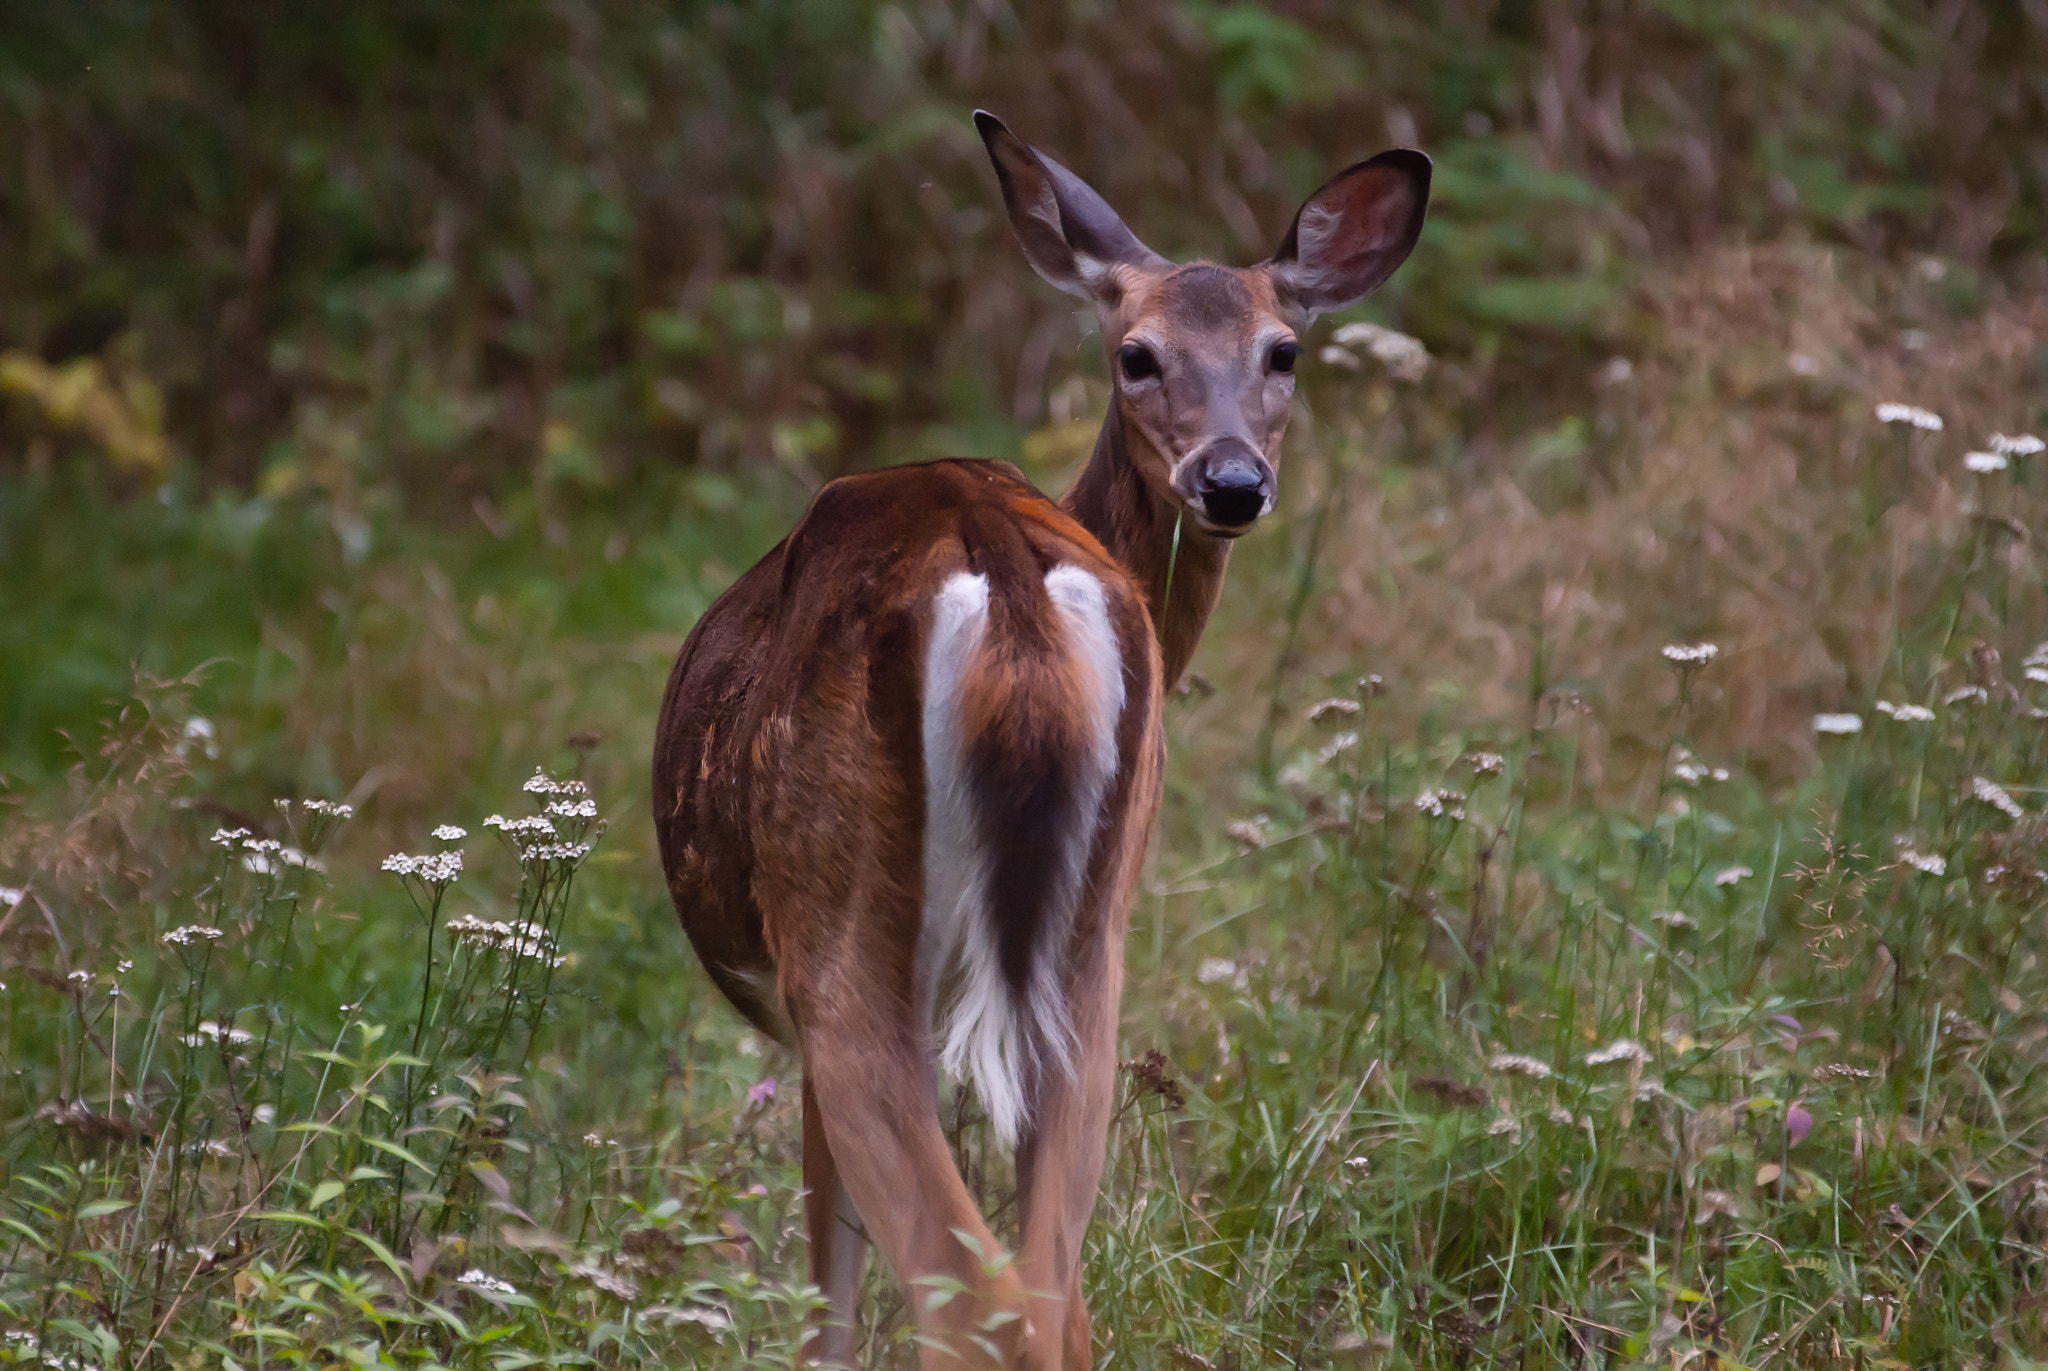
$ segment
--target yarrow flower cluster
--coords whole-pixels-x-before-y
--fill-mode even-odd
[[[1944,424],[1941,416],[1923,408],[1898,402],[1887,402],[1876,405],[1875,416],[1882,423],[1904,423],[1920,430],[1938,432],[1943,430]]]
[[[1971,793],[1973,798],[1994,808],[2016,820],[2025,819],[2025,810],[2005,789],[1987,778],[1979,776],[1971,780]]]
[[[232,1046],[240,1046],[252,1042],[253,1036],[249,1031],[208,1021],[198,1024],[198,1032],[182,1035],[180,1039],[186,1046],[197,1047],[224,1042]]]
[[[554,825],[548,818],[538,815],[509,820],[501,814],[492,814],[482,822],[485,828],[497,828],[516,841],[535,841],[556,836]]]
[[[1360,735],[1354,731],[1345,731],[1334,736],[1317,754],[1319,762],[1326,764],[1342,754],[1358,746],[1360,742]]]
[[[443,824],[433,829],[430,836],[437,840],[447,842],[460,841],[468,836],[467,830],[453,824]]]
[[[1946,859],[1938,854],[1924,854],[1907,848],[1899,854],[1901,863],[1928,875],[1941,876],[1946,874]]]
[[[548,815],[571,819],[593,819],[597,817],[597,807],[593,800],[586,798],[574,800],[557,800],[546,805],[544,811]]]
[[[252,836],[250,830],[238,827],[217,829],[210,837],[209,842],[231,850]]]
[[[509,953],[520,958],[546,962],[558,968],[566,959],[559,955],[557,945],[541,926],[530,924],[513,924],[502,921],[487,921],[469,914],[448,920],[445,927],[459,942],[473,949]]]
[[[1920,723],[1931,722],[1937,717],[1932,710],[1924,706],[1908,703],[1897,704],[1879,699],[1873,706],[1875,711],[1886,716],[1899,723]]]
[[[1673,777],[1688,785],[1697,786],[1704,780],[1723,782],[1729,779],[1730,772],[1724,767],[1710,767],[1701,761],[1688,749],[1681,746],[1676,749],[1671,769]]]
[[[1729,887],[1755,874],[1751,868],[1741,865],[1731,865],[1717,872],[1713,878],[1713,884],[1718,887]]]
[[[2008,456],[2032,456],[2048,450],[2048,442],[2033,434],[2007,435],[1993,432],[1988,441],[1988,446],[1993,452]]]
[[[182,947],[210,943],[224,937],[224,930],[202,925],[189,925],[170,930],[161,935],[160,941],[167,946]]]
[[[518,1290],[510,1283],[492,1276],[480,1268],[471,1268],[456,1278],[459,1284],[484,1293],[502,1296],[517,1296]]]
[[[1310,723],[1322,723],[1335,718],[1344,718],[1357,715],[1361,711],[1362,705],[1358,700],[1342,697],[1333,697],[1321,701],[1311,707],[1306,716]]]
[[[1963,460],[1966,470],[1976,474],[1989,474],[2004,470],[2008,467],[2008,457],[2002,452],[1974,450],[1965,453]]]
[[[302,809],[310,813],[340,819],[346,819],[353,816],[353,807],[347,804],[317,799],[300,801]]]
[[[1988,702],[1989,694],[1986,687],[1979,685],[1966,685],[1950,691],[1943,699],[1944,705],[1967,704],[1983,704]]]
[[[1665,660],[1680,668],[1693,668],[1702,667],[1712,662],[1719,653],[1718,645],[1708,641],[1696,644],[1667,644],[1660,651]]]
[[[1468,754],[1466,762],[1478,776],[1488,776],[1500,773],[1505,768],[1505,759],[1502,754],[1483,751]]]
[[[1496,1073],[1522,1075],[1541,1080],[1553,1076],[1553,1070],[1547,1063],[1535,1057],[1511,1053],[1498,1053],[1489,1058],[1488,1068]]]
[[[446,885],[457,880],[463,868],[463,854],[458,851],[413,855],[393,854],[387,857],[382,864],[382,870],[405,877],[412,877],[428,885]]]
[[[2036,645],[2022,663],[2025,679],[2036,684],[2048,684],[2048,640]]]
[[[1442,788],[1426,788],[1418,795],[1414,803],[1417,810],[1424,815],[1433,818],[1449,818],[1453,820],[1463,820],[1466,816],[1463,806],[1466,796],[1458,791]]]
[[[587,795],[588,789],[584,783],[574,779],[558,781],[549,777],[543,769],[537,767],[534,775],[521,787],[524,792],[536,795],[578,797]]]
[[[1813,716],[1812,725],[1816,733],[1827,735],[1852,735],[1862,732],[1863,724],[1862,716],[1852,713],[1821,713]]]
[[[1643,1061],[1648,1059],[1649,1053],[1640,1043],[1626,1039],[1618,1039],[1607,1046],[1587,1054],[1584,1060],[1588,1066],[1599,1066],[1627,1060]]]
[[[0,886],[0,908],[12,909],[20,904],[26,896],[26,892],[23,888]]]
[[[1368,322],[1357,322],[1340,327],[1332,335],[1333,343],[1344,346],[1361,345],[1397,380],[1412,382],[1421,379],[1432,360],[1424,344],[1414,337]]]

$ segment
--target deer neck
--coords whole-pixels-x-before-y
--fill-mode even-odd
[[[1166,685],[1177,682],[1192,656],[1220,595],[1231,544],[1201,531],[1192,519],[1180,522],[1180,508],[1159,497],[1146,485],[1133,461],[1134,449],[1146,443],[1123,419],[1121,408],[1113,399],[1090,460],[1061,506],[1102,543],[1143,589],[1162,653]],[[1175,550],[1176,522],[1180,523],[1177,554]]]

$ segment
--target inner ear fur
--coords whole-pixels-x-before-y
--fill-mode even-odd
[[[1167,261],[1138,240],[1112,208],[1084,181],[1016,136],[1001,120],[985,111],[977,111],[973,118],[997,173],[1009,220],[1033,269],[1050,284],[1083,298],[1098,299],[1111,287],[1112,268],[1120,265],[1161,266]]]
[[[1280,294],[1311,316],[1346,307],[1383,283],[1403,263],[1417,243],[1425,218],[1433,163],[1423,152],[1395,148],[1346,169],[1306,199],[1268,265]]]

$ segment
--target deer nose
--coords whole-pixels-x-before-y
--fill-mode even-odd
[[[1265,511],[1271,493],[1272,475],[1269,465],[1247,445],[1234,444],[1204,458],[1197,484],[1197,496],[1203,515],[1221,531],[1243,531]]]

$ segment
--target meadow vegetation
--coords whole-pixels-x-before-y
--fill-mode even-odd
[[[790,1365],[804,1309],[795,1062],[717,1000],[678,934],[653,854],[645,764],[663,676],[686,627],[836,470],[948,451],[1007,456],[1061,490],[1106,399],[1094,342],[1003,241],[954,104],[978,98],[1080,165],[1160,248],[1256,256],[1280,206],[1402,119],[1439,158],[1440,214],[1399,291],[1315,338],[1271,524],[1246,540],[1192,676],[1169,702],[1169,799],[1130,935],[1120,1107],[1087,1260],[1105,1367],[2030,1367],[2048,1350],[2048,586],[2048,283],[2040,274],[2043,27],[2025,6],[1466,8],[1127,6],[1013,20],[1001,7],[523,8],[357,9],[345,36],[111,3],[9,12],[0,172],[7,355],[0,363],[0,1363],[68,1369]],[[1008,1180],[969,1097],[947,1099],[956,1153],[1001,1230]],[[917,1354],[900,1302],[876,1271],[865,1364],[907,1366]]]

